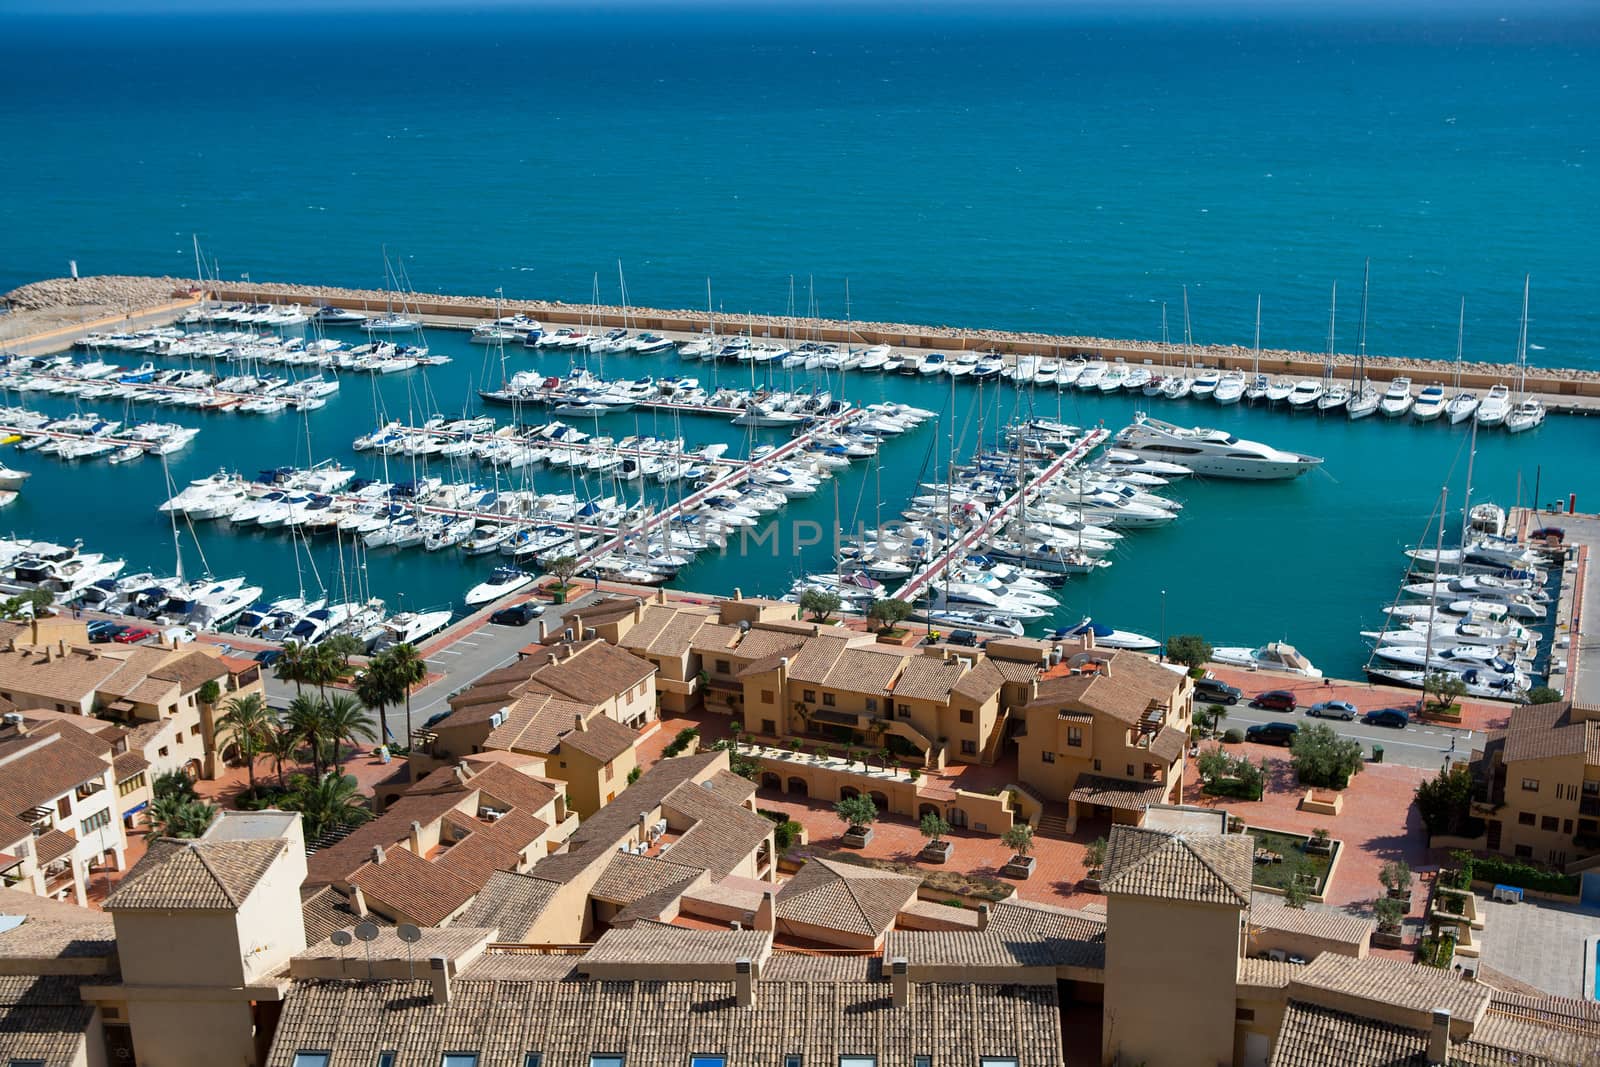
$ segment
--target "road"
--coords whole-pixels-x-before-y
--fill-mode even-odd
[[[1439,768],[1452,755],[1459,760],[1468,758],[1474,743],[1480,739],[1474,731],[1430,723],[1413,723],[1403,730],[1362,724],[1359,720],[1343,721],[1308,716],[1303,708],[1294,712],[1282,712],[1253,708],[1242,703],[1228,708],[1222,727],[1243,729],[1251,725],[1269,722],[1297,722],[1304,727],[1318,723],[1329,725],[1341,736],[1359,740],[1368,754],[1375,742],[1385,749],[1385,762],[1427,769]]]
[[[539,619],[526,626],[501,626],[487,623],[434,651],[426,660],[429,672],[440,676],[413,694],[411,704],[411,725],[419,726],[432,716],[447,709],[449,698],[486,673],[515,661],[520,649],[539,640]],[[549,605],[543,617],[550,633],[559,633],[564,627],[565,615],[593,601],[596,595],[588,593],[565,605]],[[296,694],[295,685],[279,680],[268,672],[265,682],[269,706],[285,708]],[[402,734],[405,716],[403,706],[398,716],[390,710],[391,730],[400,737],[409,737],[409,728]],[[377,718],[375,713],[369,717],[375,726]]]

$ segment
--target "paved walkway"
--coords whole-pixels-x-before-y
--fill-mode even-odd
[[[1522,904],[1497,903],[1480,896],[1476,905],[1484,921],[1481,962],[1555,996],[1582,998],[1584,968],[1594,964],[1582,958],[1585,937],[1600,937],[1600,912],[1528,899]]]

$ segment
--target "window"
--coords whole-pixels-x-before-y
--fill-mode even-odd
[[[19,1058],[13,1058],[8,1061],[9,1067],[46,1067],[46,1061],[42,1059],[32,1058],[25,1059]]]
[[[200,725],[197,723],[192,725],[189,731],[191,736],[198,736],[200,733]]]
[[[865,710],[869,712],[876,712],[878,709],[878,700],[874,697],[867,697],[865,700]]]
[[[1533,851],[1531,846],[1527,845],[1516,845],[1514,849],[1514,853],[1517,858],[1530,859],[1533,857]]]
[[[1573,833],[1573,821],[1570,819],[1565,819],[1563,825],[1562,833],[1569,835]]]
[[[724,674],[731,673],[730,661],[725,659],[719,659],[715,661],[715,669],[717,673]]]
[[[762,719],[762,726],[763,732],[768,735],[776,735],[777,731],[775,720],[769,719]]]
[[[118,784],[118,792],[119,796],[125,796],[132,792],[144,787],[146,783],[146,774],[142,771],[132,777]]]
[[[932,1067],[933,1063],[932,1055],[916,1055],[913,1059],[913,1067]]]
[[[70,816],[71,812],[71,800],[69,796],[64,795],[58,798],[57,805],[57,810],[60,817],[65,818]]]
[[[1582,793],[1586,796],[1593,796],[1600,795],[1600,781],[1594,780],[1585,780],[1582,784]]]
[[[1559,819],[1555,816],[1546,815],[1541,818],[1541,829],[1545,831],[1556,831],[1559,827]]]
[[[604,773],[605,780],[610,781],[614,779],[614,770],[612,762],[608,762],[604,768],[605,775]]]
[[[313,1051],[301,1050],[296,1052],[291,1063],[291,1067],[328,1067],[331,1060],[331,1051]]]
[[[1519,825],[1532,826],[1536,824],[1536,818],[1534,813],[1530,812],[1523,812],[1518,815]]]
[[[91,815],[80,823],[80,827],[82,835],[88,835],[108,825],[110,820],[110,811],[103,809]]]
[[[980,1067],[1018,1067],[1018,1059],[1015,1057],[1000,1057],[984,1056],[980,1058]]]
[[[824,706],[832,707],[836,705],[836,701],[835,694],[828,692],[824,692],[822,696],[822,702]]]
[[[161,757],[165,757],[169,756],[169,749],[166,745],[159,748],[158,753]]]
[[[767,704],[773,703],[774,699],[774,692],[770,690],[761,690],[761,694],[760,698],[762,703]]]
[[[877,1057],[873,1055],[840,1055],[839,1060],[839,1067],[877,1067]]]
[[[1097,772],[1101,771],[1102,767],[1101,764],[1101,760],[1095,759],[1093,762],[1093,770]]]
[[[525,1054],[523,1062],[523,1067],[542,1067],[542,1052],[530,1051]]]
[[[814,690],[806,689],[802,693],[802,699],[806,702],[814,703],[816,700],[816,695]]]
[[[787,1054],[784,1059],[784,1067],[803,1067],[803,1056],[799,1054]]]
[[[625,1061],[625,1054],[604,1054],[594,1053],[590,1055],[589,1062],[590,1067],[624,1067]]]
[[[962,724],[971,724],[974,720],[972,710],[968,709],[961,709],[959,717]]]
[[[961,754],[970,755],[976,754],[977,748],[975,741],[969,740],[963,740],[961,743]]]
[[[1041,751],[1041,760],[1045,763],[1054,763],[1056,758],[1056,753],[1049,751]]]
[[[478,1067],[479,1059],[479,1052],[456,1051],[454,1052],[446,1052],[442,1054],[440,1067]]]
[[[901,718],[909,718],[911,714],[911,710],[909,706],[903,703],[897,705],[896,714]]]
[[[1255,1013],[1253,1009],[1247,1008],[1236,1008],[1236,1020],[1239,1021],[1249,1022],[1254,1021]]]
[[[397,1052],[392,1050],[386,1050],[378,1053],[376,1061],[375,1067],[396,1067],[398,1056]]]
[[[696,1054],[690,1057],[690,1067],[726,1067],[726,1057],[722,1055],[710,1054]]]
[[[1069,747],[1082,747],[1083,741],[1083,732],[1081,727],[1072,726],[1067,728],[1067,743]]]
[[[1523,778],[1521,781],[1521,787],[1523,791],[1538,792],[1539,788],[1539,783],[1538,779],[1530,778]]]
[[[1135,776],[1135,766],[1132,764],[1127,764],[1125,777],[1131,778]]]

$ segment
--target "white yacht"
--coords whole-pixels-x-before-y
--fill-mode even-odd
[[[444,628],[450,621],[452,613],[448,610],[425,612],[401,612],[390,617],[384,624],[374,646],[374,651],[381,651],[387,648],[403,644],[412,644]]]
[[[1348,417],[1352,420],[1360,419],[1371,415],[1378,411],[1382,397],[1371,383],[1363,380],[1359,386],[1351,391],[1346,407]]]
[[[1456,425],[1473,417],[1479,407],[1479,400],[1476,394],[1468,391],[1462,391],[1456,393],[1448,402],[1445,409],[1446,417],[1451,425]]]
[[[1295,384],[1287,397],[1287,401],[1291,409],[1300,409],[1315,406],[1323,397],[1325,392],[1323,380],[1319,379],[1303,379]]]
[[[1477,408],[1475,417],[1479,426],[1488,427],[1498,426],[1504,423],[1511,411],[1510,394],[1509,389],[1503,384],[1495,384],[1486,394]]]
[[[465,597],[465,603],[470,606],[475,606],[488,603],[506,594],[522,588],[533,581],[533,576],[519,569],[512,567],[497,567],[488,579],[469,590]]]
[[[1096,646],[1109,648],[1139,651],[1154,651],[1160,647],[1159,641],[1138,633],[1116,629],[1097,622],[1087,617],[1077,626],[1057,632],[1055,636],[1062,639],[1080,637],[1086,634],[1092,634]]]
[[[1545,418],[1545,407],[1541,401],[1531,398],[1525,398],[1505,417],[1504,424],[1507,430],[1513,433],[1523,432],[1541,425]]]
[[[1221,378],[1213,392],[1213,398],[1218,404],[1229,405],[1239,402],[1246,390],[1246,381],[1244,373],[1238,370],[1230,371]]]
[[[1391,418],[1403,416],[1410,411],[1415,401],[1411,388],[1411,379],[1402,376],[1392,380],[1388,388],[1380,400],[1379,409],[1384,416]]]
[[[0,463],[0,491],[16,492],[21,489],[24,481],[32,475],[30,471],[16,470]]]
[[[1423,388],[1417,396],[1412,408],[1413,417],[1420,422],[1431,421],[1441,416],[1444,412],[1446,402],[1444,387],[1437,382]]]
[[[1322,678],[1322,671],[1312,665],[1307,658],[1292,646],[1284,642],[1272,642],[1258,648],[1238,647],[1220,647],[1213,650],[1212,661],[1226,665],[1242,667],[1253,670],[1262,669],[1297,675],[1308,678]]]
[[[1114,441],[1119,449],[1184,466],[1196,474],[1235,479],[1260,480],[1293,478],[1322,463],[1322,458],[1279,450],[1258,442],[1241,439],[1225,431],[1200,427],[1184,428],[1135,412],[1135,422],[1118,433]]]

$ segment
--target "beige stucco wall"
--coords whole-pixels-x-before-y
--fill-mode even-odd
[[[254,1026],[249,1002],[192,999],[175,996],[168,999],[130,999],[128,1010],[140,1067],[252,1067],[255,1062]]]
[[[1583,780],[1600,780],[1600,768],[1586,768],[1580,754],[1539,760],[1526,760],[1506,765],[1505,806],[1488,818],[1501,822],[1500,854],[1516,858],[1518,846],[1524,846],[1532,852],[1523,856],[1538,862],[1558,866],[1589,854],[1575,845],[1573,840],[1580,818],[1600,819],[1600,815],[1582,816],[1580,810]],[[1538,791],[1525,790],[1522,786],[1524,778],[1538,781]],[[1533,815],[1534,825],[1523,825],[1519,819],[1524,813]],[[1557,819],[1555,829],[1546,829],[1543,822],[1548,816]]]
[[[1120,1053],[1122,1063],[1177,1064],[1201,1067],[1232,1063],[1235,1037],[1235,1014],[1240,932],[1240,908],[1141,898],[1114,894],[1108,898],[1103,1039],[1103,1062],[1112,1064]]]
[[[169,912],[120,910],[113,913],[124,983],[130,985],[232,987],[244,985],[245,970],[236,915],[233,911],[196,911]]]

